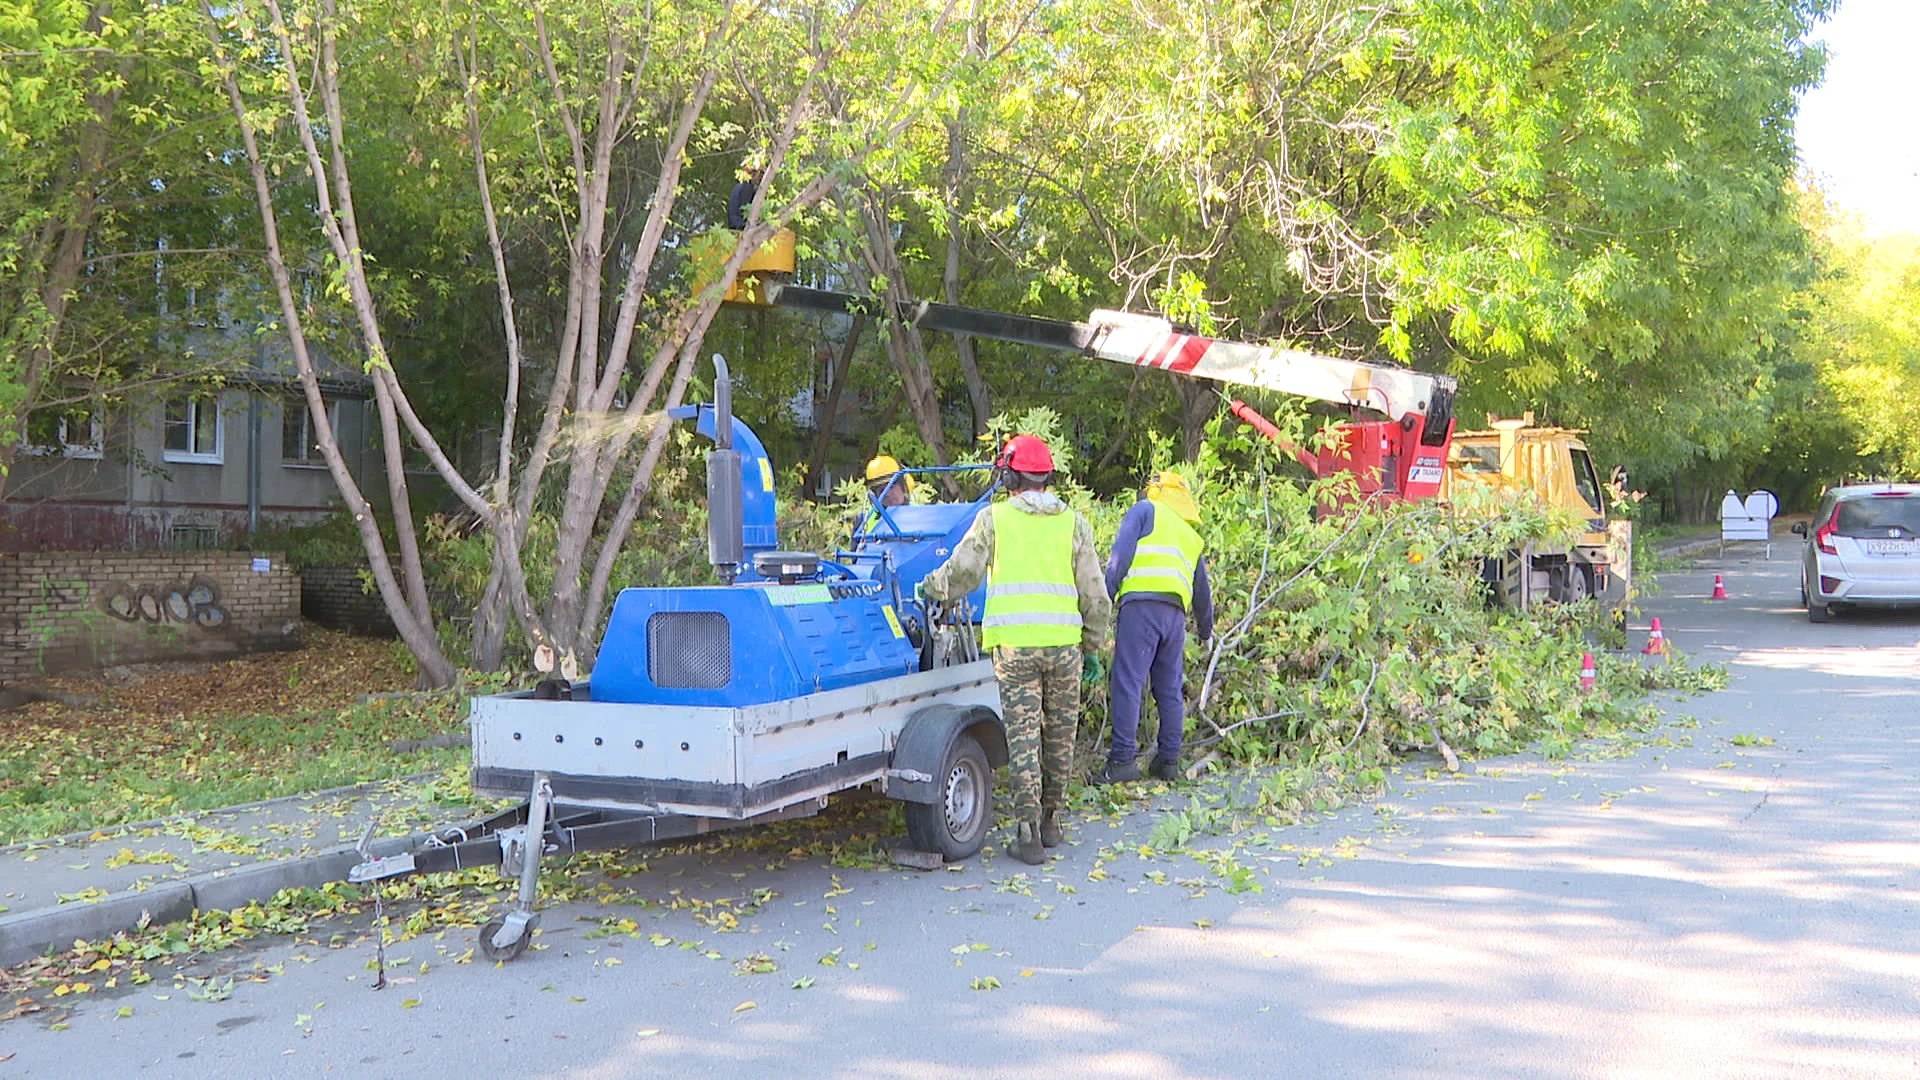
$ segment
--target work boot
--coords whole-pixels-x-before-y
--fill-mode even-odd
[[[1016,840],[1009,853],[1020,861],[1029,865],[1042,865],[1046,859],[1038,827],[1031,823],[1022,823],[1017,827]]]
[[[1053,848],[1059,846],[1063,841],[1063,833],[1057,822],[1056,811],[1052,809],[1048,809],[1043,812],[1039,833],[1042,845],[1046,848]]]
[[[1167,758],[1156,755],[1148,768],[1148,774],[1156,779],[1171,782],[1181,779],[1181,775],[1177,756],[1173,758]]]
[[[1118,763],[1108,760],[1102,768],[1091,775],[1088,781],[1092,784],[1101,786],[1137,781],[1141,775],[1137,761]]]

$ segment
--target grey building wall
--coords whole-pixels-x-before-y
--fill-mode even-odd
[[[98,458],[19,456],[0,513],[0,551],[79,550],[150,550],[169,547],[207,547],[233,543],[247,536],[255,512],[262,526],[311,520],[339,505],[340,497],[330,474],[315,454],[311,461],[289,460],[283,453],[283,427],[290,409],[301,407],[291,390],[229,388],[205,399],[218,402],[218,436],[212,454],[183,453],[166,449],[166,398],[145,398],[121,409],[104,421],[104,450]],[[348,467],[373,502],[384,502],[384,483],[366,483],[369,466],[377,477],[383,463],[373,447],[372,404],[355,396],[334,397],[336,438],[346,455]],[[258,412],[257,439],[249,404]]]

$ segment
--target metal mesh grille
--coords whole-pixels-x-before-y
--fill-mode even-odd
[[[731,682],[731,655],[730,626],[724,614],[714,612],[656,612],[649,617],[647,625],[649,679],[656,686],[663,688],[719,689]]]

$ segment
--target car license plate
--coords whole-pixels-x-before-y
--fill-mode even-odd
[[[1871,553],[1881,555],[1908,555],[1920,553],[1920,541],[1905,539],[1875,539],[1866,541],[1867,550]]]

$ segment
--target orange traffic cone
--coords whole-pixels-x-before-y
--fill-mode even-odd
[[[1653,617],[1651,625],[1650,636],[1643,650],[1643,655],[1655,655],[1664,656],[1668,655],[1667,644],[1659,617]]]
[[[1591,692],[1595,686],[1596,673],[1594,655],[1590,652],[1585,652],[1582,658],[1582,666],[1580,674],[1580,685],[1583,692]]]
[[[1728,597],[1724,587],[1722,574],[1716,573],[1713,590],[1709,600],[1727,600]]]

